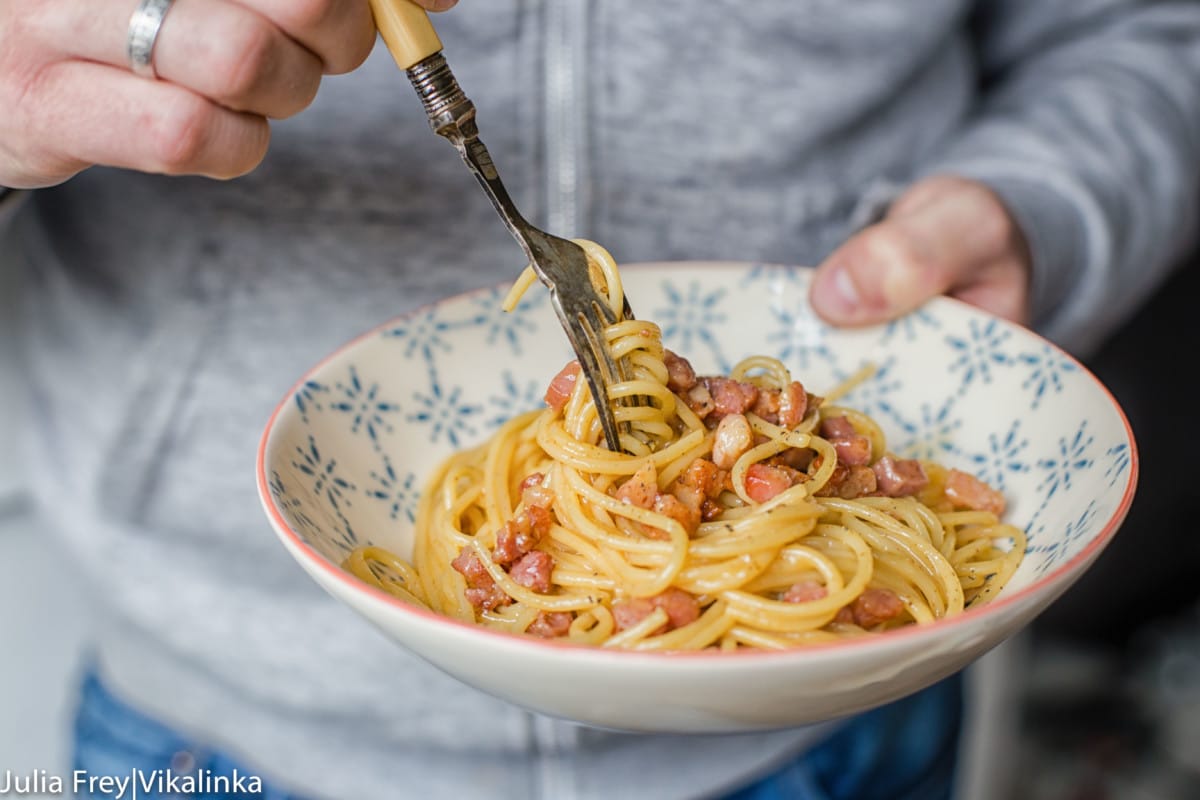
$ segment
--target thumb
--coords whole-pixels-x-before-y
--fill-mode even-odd
[[[967,282],[1000,254],[1002,233],[990,230],[996,211],[991,197],[956,179],[933,179],[917,184],[897,200],[886,219],[859,232],[834,251],[818,269],[809,296],[816,314],[836,325],[864,325],[887,321],[913,310],[929,299]]]

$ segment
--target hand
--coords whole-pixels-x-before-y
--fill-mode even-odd
[[[983,184],[962,178],[938,175],[915,183],[895,201],[882,221],[859,232],[832,253],[818,269],[809,296],[816,313],[834,325],[857,326],[886,321],[912,310],[934,295],[947,294],[1017,323],[1028,324],[1030,255],[1023,235],[999,198]]]
[[[367,0],[177,0],[165,15],[153,52],[158,81],[132,74],[126,55],[126,35],[137,0],[18,0],[0,3],[0,132],[0,185],[21,189],[57,184],[94,163],[167,174],[198,174],[225,179],[249,172],[263,159],[269,141],[269,120],[290,117],[309,105],[316,94],[322,75],[349,72],[363,62],[375,44],[375,28]],[[431,11],[449,8],[455,0],[416,0]]]

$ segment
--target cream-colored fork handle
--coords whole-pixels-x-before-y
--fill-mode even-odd
[[[391,54],[400,68],[406,70],[428,57],[442,50],[443,46],[425,10],[409,0],[369,0],[376,24]]]

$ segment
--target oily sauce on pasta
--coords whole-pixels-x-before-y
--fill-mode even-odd
[[[661,651],[792,647],[930,622],[992,598],[1017,569],[1024,550],[1024,532],[1000,521],[1004,497],[973,476],[935,463],[900,458],[889,451],[883,432],[867,415],[835,404],[845,386],[824,398],[811,394],[776,358],[747,357],[727,375],[697,376],[689,361],[663,348],[659,327],[644,320],[622,320],[605,331],[614,358],[625,359],[630,379],[613,387],[613,396],[637,396],[637,404],[614,405],[625,453],[607,451],[590,394],[572,362],[548,383],[546,408],[519,415],[502,426],[487,442],[449,457],[429,480],[418,511],[412,564],[378,547],[359,548],[347,559],[346,568],[368,583],[449,616],[506,631],[599,646]],[[619,319],[624,298],[619,275],[607,251],[580,240],[607,283],[607,294]],[[512,306],[533,280],[527,270],[505,303]]]

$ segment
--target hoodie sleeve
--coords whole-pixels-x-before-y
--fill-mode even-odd
[[[1084,354],[1127,318],[1168,273],[1195,240],[1200,221],[1200,2],[1139,2],[1135,0],[979,0],[972,21],[983,88],[979,104],[943,152],[921,170],[921,174],[951,173],[979,180],[998,193],[1026,235],[1033,255],[1032,294],[1035,327],[1067,348]]]
[[[22,203],[28,192],[8,189],[0,186],[0,235],[4,234],[9,224],[17,209]]]

